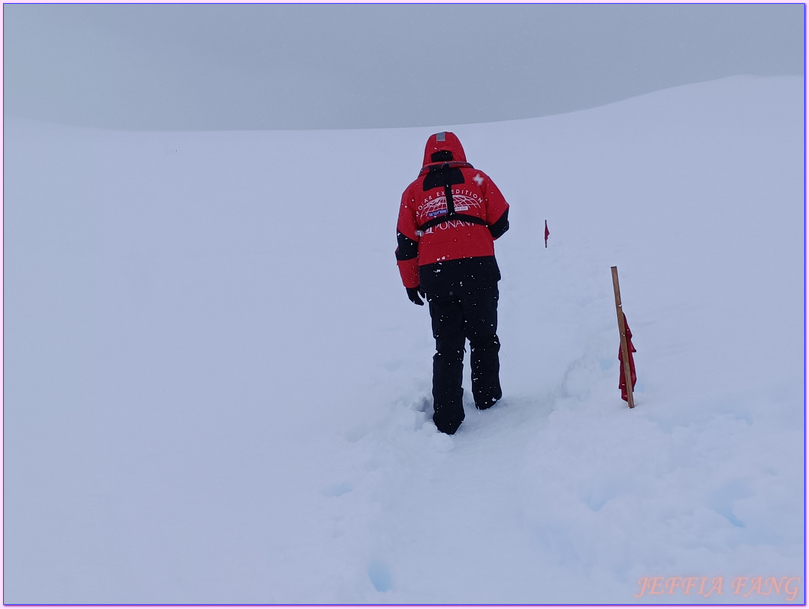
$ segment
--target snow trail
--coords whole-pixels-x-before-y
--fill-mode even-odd
[[[511,229],[496,245],[501,272],[500,329],[504,400],[489,411],[477,412],[466,394],[466,419],[456,436],[439,435],[430,421],[431,336],[427,311],[408,302],[394,266],[395,222],[400,193],[417,171],[429,129],[244,133],[124,133],[84,130],[5,119],[5,357],[4,368],[5,601],[9,603],[497,603],[641,603],[642,578],[722,580],[722,594],[708,597],[677,587],[654,602],[782,603],[787,592],[756,593],[753,578],[800,578],[792,603],[804,602],[804,159],[802,78],[738,78],[676,88],[583,112],[531,120],[454,127],[473,163],[491,175],[511,204]],[[619,399],[618,338],[609,268],[619,268],[624,307],[633,331],[639,380],[633,412]],[[732,581],[743,576],[750,595],[734,592]],[[547,250],[542,242],[545,218],[552,232]]]

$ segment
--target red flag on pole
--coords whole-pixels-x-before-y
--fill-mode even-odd
[[[544,236],[545,244],[545,248],[547,248],[548,240],[548,238],[550,234],[548,227],[547,220],[545,220],[545,229]]]
[[[624,314],[623,317],[628,356],[631,378],[632,388],[633,392],[637,378],[636,375],[633,354],[636,350],[631,341],[632,335]],[[626,381],[624,370],[622,349],[619,346],[618,359],[621,364],[620,371],[619,387],[621,390],[621,396],[623,400],[629,402],[628,397]]]

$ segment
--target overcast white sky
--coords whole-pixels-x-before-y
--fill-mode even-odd
[[[772,75],[804,74],[804,4],[719,5],[715,4],[621,5],[281,5],[231,4],[57,5],[5,4],[4,9],[4,114],[86,126],[141,130],[350,128],[446,125],[534,117],[592,107],[672,86],[741,74]]]

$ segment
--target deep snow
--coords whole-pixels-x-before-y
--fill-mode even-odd
[[[670,89],[596,109],[540,119],[429,129],[276,132],[130,133],[75,129],[6,117],[4,135],[4,599],[7,603],[737,603],[804,602],[804,79],[740,77]],[[443,128],[457,132],[472,163],[490,174],[511,203],[511,231],[496,243],[502,273],[500,326],[504,401],[488,412],[467,408],[467,420],[453,438],[437,433],[429,418],[431,340],[427,311],[408,302],[394,263],[395,223],[400,193],[417,173],[427,135]],[[616,324],[610,270],[619,268],[625,310],[634,334],[639,381],[632,412],[619,398]],[[545,218],[552,230],[547,250],[541,241]]]

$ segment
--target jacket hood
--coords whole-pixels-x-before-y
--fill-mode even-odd
[[[466,156],[463,148],[459,140],[455,134],[451,132],[440,132],[430,136],[427,142],[425,149],[423,166],[438,164],[449,162],[466,162]],[[451,153],[452,157],[448,159],[446,154],[438,156],[445,157],[433,160],[433,154],[441,152],[446,152]]]

